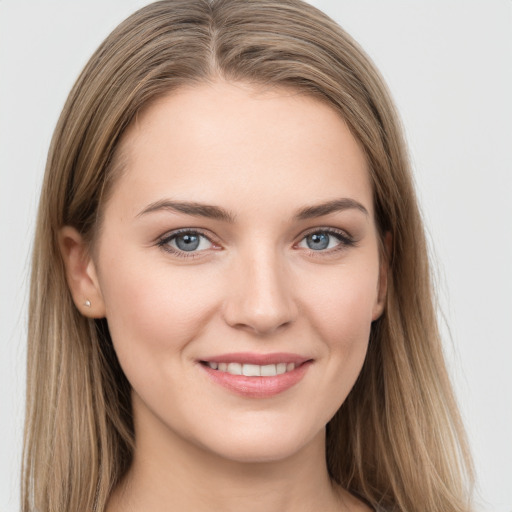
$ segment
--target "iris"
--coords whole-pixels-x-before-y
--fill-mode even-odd
[[[200,241],[200,236],[193,234],[184,234],[175,237],[175,243],[177,247],[181,250],[186,251],[193,251],[197,249],[199,245]]]
[[[327,248],[329,244],[330,238],[329,234],[325,233],[314,233],[306,236],[306,242],[309,249],[316,250],[322,250]]]

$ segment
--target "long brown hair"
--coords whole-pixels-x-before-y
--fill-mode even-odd
[[[372,326],[369,349],[361,374],[347,399],[327,426],[327,461],[331,479],[375,505],[396,511],[467,512],[470,507],[471,460],[446,369],[436,322],[426,244],[400,124],[386,87],[369,58],[347,34],[324,14],[299,0],[164,0],[142,8],[116,28],[91,58],[68,97],[51,143],[39,209],[33,259],[29,319],[27,396],[22,499],[23,512],[104,510],[110,493],[130,466],[134,442],[129,385],[115,356],[105,320],[88,320],[77,311],[68,289],[57,239],[59,228],[70,224],[92,242],[101,220],[101,209],[117,175],[116,149],[125,130],[143,107],[181,86],[220,78],[272,87],[290,87],[328,103],[345,119],[367,156],[373,188],[376,220],[381,234],[391,233],[390,271],[386,311]]]

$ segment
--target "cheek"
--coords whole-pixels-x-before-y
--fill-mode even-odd
[[[307,285],[309,299],[303,301],[317,330],[322,333],[322,337],[336,348],[343,346],[350,347],[353,343],[365,344],[368,340],[374,307],[377,300],[377,288],[378,276],[377,265],[369,265],[356,268],[348,266],[339,268],[323,277],[318,275]]]
[[[373,265],[360,266],[347,264],[346,266],[330,267],[316,270],[314,278],[304,279],[301,288],[302,324],[311,334],[310,339],[321,341],[317,344],[319,365],[316,376],[317,384],[308,400],[315,404],[320,423],[324,425],[331,419],[347,397],[358,377],[366,356],[372,320],[372,311],[377,295],[378,272]]]
[[[110,332],[120,360],[129,357],[133,358],[146,356],[157,357],[165,352],[179,350],[202,329],[215,308],[216,294],[212,291],[219,288],[212,281],[215,277],[210,274],[173,269],[170,265],[152,265],[136,254],[131,257],[126,255],[120,263],[103,266],[107,269],[101,284]]]

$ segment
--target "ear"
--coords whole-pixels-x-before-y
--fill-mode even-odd
[[[105,307],[98,280],[95,266],[89,252],[89,248],[82,236],[75,228],[68,226],[64,226],[59,232],[58,236],[60,249],[65,266],[67,282],[75,304],[79,311],[85,316],[92,318],[101,318],[105,317]]]
[[[380,263],[378,283],[377,297],[372,314],[372,321],[377,320],[382,314],[384,310],[386,301],[388,284],[389,264],[392,248],[392,237],[390,232],[386,232],[381,245],[383,245],[380,257]]]

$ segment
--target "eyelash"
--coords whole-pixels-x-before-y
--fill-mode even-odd
[[[189,252],[176,249],[169,245],[170,242],[179,236],[184,234],[191,235],[195,235],[207,239],[212,245],[216,245],[214,241],[202,231],[198,229],[183,228],[183,229],[176,230],[163,236],[162,238],[158,240],[157,245],[165,251],[174,255],[178,257],[185,258],[192,258],[199,257],[203,251],[191,251]]]
[[[326,234],[335,237],[340,243],[333,248],[325,250],[304,249],[311,255],[316,257],[334,254],[356,245],[356,241],[348,234],[344,231],[332,228],[322,228],[313,229],[303,234],[297,244],[294,244],[295,247],[309,236],[315,234]],[[176,249],[169,245],[171,241],[184,234],[191,235],[195,235],[207,239],[212,245],[216,245],[214,241],[210,237],[200,230],[187,228],[183,228],[167,234],[157,241],[157,246],[165,251],[181,258],[193,258],[201,256],[202,251],[191,251],[189,252]]]
[[[333,248],[325,250],[304,249],[313,257],[323,257],[336,254],[349,248],[356,246],[356,240],[346,232],[338,229],[327,227],[320,227],[308,231],[302,235],[298,243],[300,243],[309,236],[315,234],[326,234],[332,236],[337,239],[340,243]]]

